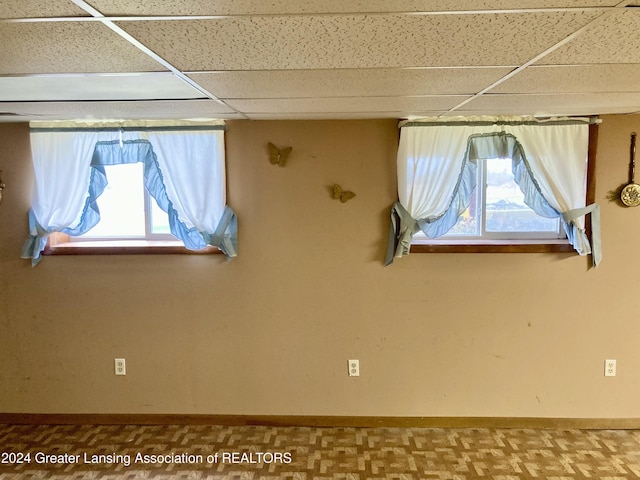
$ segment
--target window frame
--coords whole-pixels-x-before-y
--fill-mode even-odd
[[[59,232],[53,232],[48,235],[44,249],[40,252],[40,256],[79,255],[165,255],[169,254],[192,255],[225,255],[224,251],[216,246],[209,245],[197,250],[192,250],[186,247],[180,239],[171,234],[150,234],[150,221],[145,217],[145,238],[112,238],[100,237],[80,240],[75,240],[70,235]],[[152,206],[151,202],[155,201],[143,184],[145,216],[151,215]],[[141,130],[154,128],[155,125],[142,124],[132,126],[118,127],[121,131],[124,129]],[[228,190],[228,180],[225,176],[224,190]],[[172,126],[167,129],[179,129],[181,125]],[[224,140],[223,147],[226,156],[227,145]],[[222,122],[220,130],[226,130],[226,126]],[[108,125],[104,128],[113,129],[112,125]],[[193,127],[189,123],[186,127]]]
[[[151,195],[144,186],[144,178],[141,183],[140,187],[144,192],[145,228],[145,237],[75,237],[59,232],[55,232],[49,235],[45,249],[41,254],[46,256],[65,255],[134,255],[157,254],[223,254],[218,248],[210,245],[200,250],[188,250],[180,240],[171,234],[151,234],[151,222],[150,218],[153,199]]]
[[[494,241],[488,242],[482,239],[475,241],[468,241],[460,240],[455,243],[439,244],[428,244],[412,243],[410,247],[410,253],[574,253],[575,249],[570,243],[566,242],[551,241],[547,239],[542,239],[535,243],[519,243],[515,241],[508,241],[502,242]],[[588,206],[595,202],[595,175],[598,132],[598,123],[589,123],[586,192],[585,201]],[[591,222],[590,215],[586,215],[585,230],[588,238],[591,243]]]
[[[200,250],[188,250],[179,240],[173,241],[147,240],[103,240],[76,242],[71,241],[70,235],[56,232],[49,235],[46,246],[42,253],[43,256],[71,255],[137,255],[160,254],[190,254],[194,255],[213,254],[223,254],[222,250],[210,245]]]

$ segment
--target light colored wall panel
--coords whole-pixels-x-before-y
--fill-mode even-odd
[[[0,365],[0,412],[97,413],[168,413],[310,415],[493,416],[518,417],[637,418],[640,387],[639,325],[634,315],[638,288],[632,280],[640,266],[638,210],[620,207],[605,200],[608,192],[627,180],[630,131],[640,131],[640,116],[605,116],[599,138],[596,198],[601,205],[604,258],[597,270],[588,270],[589,259],[572,254],[413,254],[386,268],[382,266],[389,223],[389,207],[396,198],[395,162],[397,121],[230,122],[227,137],[229,201],[239,215],[240,255],[231,263],[218,256],[48,257],[35,269],[18,255],[27,232],[26,214],[32,178],[27,125],[0,125],[0,163],[7,186],[0,209]],[[287,168],[274,167],[268,162],[266,144],[294,146]],[[330,198],[328,187],[336,181],[358,194],[345,205]],[[606,357],[618,360],[618,376],[604,378],[603,367]],[[360,358],[361,377],[347,377],[346,359]],[[127,377],[113,376],[114,357],[127,358]]]
[[[573,11],[564,13],[490,14],[478,16],[458,15],[428,17],[395,15],[366,16],[348,15],[339,16],[273,17],[258,17],[211,20],[148,22],[118,22],[121,27],[179,68],[190,71],[349,68],[437,66],[516,66],[529,60],[596,16],[595,12]]]
[[[328,97],[434,95],[441,94],[473,94],[496,81],[511,70],[507,68],[462,68],[458,69],[418,69],[332,70],[257,71],[196,73],[188,74],[191,78],[221,98],[254,98],[258,95],[265,98]]]
[[[0,24],[0,74],[59,73],[110,72],[131,72],[162,71],[166,69],[106,27],[97,22],[85,23],[66,22],[61,23],[11,24]]]

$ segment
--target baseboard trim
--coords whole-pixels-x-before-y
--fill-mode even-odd
[[[53,425],[210,425],[237,426],[288,426],[313,427],[403,428],[522,428],[545,429],[640,429],[640,418],[549,418],[527,417],[411,417],[369,416],[316,416],[238,415],[166,414],[50,414],[28,413],[0,413],[0,424]]]

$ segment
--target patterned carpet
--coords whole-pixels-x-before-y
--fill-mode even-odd
[[[205,480],[338,479],[344,480],[389,479],[397,480],[442,479],[463,480],[481,478],[502,480],[533,479],[564,480],[590,478],[606,480],[640,478],[640,430],[580,430],[397,428],[352,428],[185,426],[69,426],[0,425],[0,480],[35,479],[201,479]]]

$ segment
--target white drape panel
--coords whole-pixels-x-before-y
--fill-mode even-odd
[[[30,133],[31,147],[35,180],[32,209],[35,218],[40,225],[46,226],[51,232],[77,226],[85,204],[90,181],[91,157],[96,144],[101,138],[101,133],[92,131],[80,136],[73,132],[46,132],[40,131]]]
[[[31,138],[36,184],[29,216],[30,234],[23,248],[22,256],[38,263],[49,233],[62,232],[74,236],[86,233],[101,219],[96,201],[108,183],[103,165],[115,165],[140,162],[144,164],[145,186],[164,211],[168,213],[171,232],[190,249],[200,249],[210,245],[218,246],[229,258],[237,256],[237,220],[234,212],[226,203],[225,151],[223,126],[218,122],[181,121],[171,124],[154,122],[81,124],[74,122],[44,123],[32,124]]]
[[[411,236],[420,229],[430,237],[442,235],[452,227],[461,210],[469,202],[464,198],[471,193],[470,169],[476,160],[486,155],[517,154],[522,174],[518,181],[531,208],[546,216],[561,215],[570,242],[581,255],[591,253],[592,249],[584,230],[584,214],[593,213],[592,218],[594,265],[600,260],[599,213],[597,205],[585,206],[588,157],[589,119],[555,119],[542,122],[530,117],[479,117],[468,119],[456,117],[410,123],[402,127],[397,159],[399,201],[392,209],[392,223],[386,264],[392,263],[393,258],[408,254]],[[518,168],[514,157],[514,171]]]
[[[400,202],[413,218],[420,219],[439,217],[444,214],[449,207],[465,161],[465,155],[469,136],[474,133],[473,127],[460,127],[434,126],[426,128],[412,127],[402,128],[397,158],[398,192]]]
[[[542,124],[540,126],[522,125],[504,125],[504,131],[513,135],[523,147],[529,167],[544,197],[550,205],[560,212],[564,212],[585,206],[588,151],[589,124],[548,125]],[[576,222],[580,228],[584,229],[584,218],[580,217]]]
[[[215,131],[171,131],[165,132],[145,131],[140,133],[141,138],[148,139],[153,146],[162,175],[167,194],[182,221],[190,228],[194,227],[202,232],[214,232],[223,214],[226,204],[226,192],[224,130]]]

